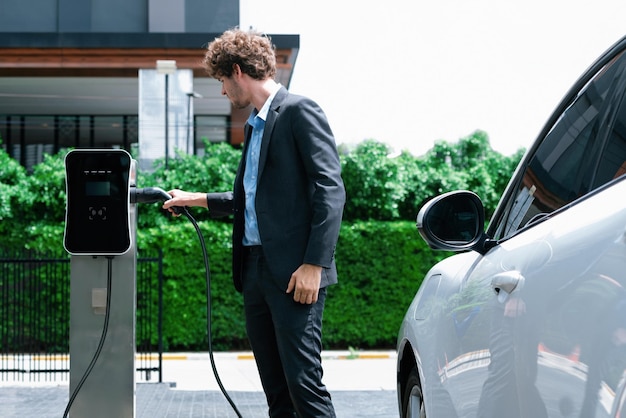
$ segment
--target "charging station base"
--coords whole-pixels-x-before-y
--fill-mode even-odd
[[[133,251],[112,260],[111,302],[107,336],[98,359],[77,395],[69,413],[70,418],[133,418],[135,413],[135,278],[136,258]],[[104,257],[72,256],[70,262],[71,269],[70,300],[70,396],[76,389],[95,353],[102,334],[105,317],[104,313],[107,288],[108,260]]]

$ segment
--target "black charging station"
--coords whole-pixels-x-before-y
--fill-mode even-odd
[[[117,149],[100,150],[96,149],[76,149],[69,152],[65,159],[67,200],[64,245],[67,252],[73,255],[120,255],[126,253],[131,246],[130,222],[129,211],[131,156],[125,150]]]
[[[136,203],[150,203],[167,201],[172,197],[160,187],[135,188],[136,163],[126,151],[119,149],[76,149],[69,152],[65,157],[66,179],[66,215],[64,245],[66,251],[71,254],[70,325],[70,398],[63,417],[68,417],[70,410],[77,416],[133,418],[135,413],[135,351],[136,255]],[[192,223],[198,235],[205,264],[207,301],[207,328],[211,366],[219,387],[238,417],[242,416],[222,384],[216,369],[211,339],[211,306],[210,267],[205,242],[198,224],[185,207],[173,207],[174,213],[185,215]],[[84,348],[94,346],[94,329],[103,328],[94,354]],[[95,382],[88,386],[77,396],[90,374]],[[115,338],[106,339],[109,327]]]

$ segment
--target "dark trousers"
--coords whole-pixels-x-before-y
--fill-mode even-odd
[[[331,418],[335,416],[330,394],[322,383],[321,348],[321,337],[322,317],[326,292],[321,288],[317,303],[309,305],[294,302],[292,294],[286,294],[285,290],[278,287],[270,272],[260,249],[247,252],[243,273],[243,292],[247,332],[269,407],[269,416],[274,418],[291,417],[318,417]]]

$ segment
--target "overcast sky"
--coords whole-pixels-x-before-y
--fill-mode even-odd
[[[595,59],[626,33],[626,0],[527,0],[514,2],[509,0],[371,0],[240,0],[241,28],[253,27],[269,34],[300,34],[300,47],[290,87],[291,92],[307,95],[319,103],[327,114],[338,143],[354,144],[369,138],[389,144],[395,151],[408,150],[417,155],[424,154],[439,138],[453,143],[478,129],[486,131],[495,150],[508,155],[523,147],[528,148],[555,107],[572,84]]]

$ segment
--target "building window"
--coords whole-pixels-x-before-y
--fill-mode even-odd
[[[45,154],[55,154],[63,149],[72,148],[121,148],[134,153],[138,148],[138,115],[0,115],[0,139],[2,148],[30,171],[34,165],[42,161]],[[193,125],[190,130],[195,139],[194,148],[190,153],[204,155],[205,142],[220,142],[228,140],[228,116],[195,116]]]
[[[212,143],[217,142],[228,142],[228,125],[229,121],[227,117],[223,116],[207,116],[197,115],[194,122],[195,128],[195,148],[194,153],[197,155],[204,155],[205,151],[205,143],[208,142]]]

